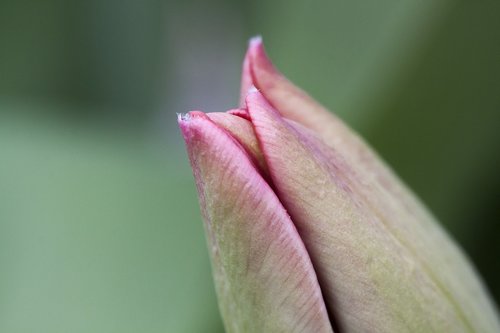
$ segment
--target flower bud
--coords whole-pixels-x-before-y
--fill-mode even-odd
[[[333,330],[349,332],[500,332],[500,326],[495,308],[474,269],[457,245],[448,236],[422,204],[360,137],[336,117],[281,75],[267,58],[260,39],[252,39],[244,61],[240,109],[212,114],[192,112],[178,120],[185,139],[197,186],[207,234],[219,304],[226,328],[230,332],[328,332]]]

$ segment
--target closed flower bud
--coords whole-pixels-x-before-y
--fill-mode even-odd
[[[496,310],[471,264],[422,204],[369,147],[366,143],[341,121],[278,73],[265,54],[261,39],[251,40],[243,67],[241,108],[222,113],[205,114],[195,111],[179,117],[179,124],[185,140],[198,191],[200,204],[203,215],[220,309],[227,332],[500,332]]]

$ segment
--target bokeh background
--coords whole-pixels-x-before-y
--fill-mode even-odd
[[[403,0],[345,1],[186,0],[182,1],[139,0],[0,0],[0,332],[222,332],[194,184],[174,114],[190,110],[223,111],[237,105],[240,69],[248,38],[262,33],[271,58],[282,71],[361,133],[426,203],[474,261],[498,303],[500,296],[500,162],[500,1]]]

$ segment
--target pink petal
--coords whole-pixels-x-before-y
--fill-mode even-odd
[[[426,331],[430,332],[493,331],[498,327],[495,315],[484,291],[475,278],[473,270],[457,249],[431,219],[420,223],[416,217],[409,214],[403,204],[378,183],[376,178],[371,179],[355,167],[350,159],[323,143],[321,139],[302,125],[284,120],[267,102],[259,91],[247,95],[247,107],[279,198],[291,216],[308,251],[318,276],[327,307],[340,331],[381,332]],[[370,179],[375,185],[362,183]]]
[[[440,227],[439,224],[424,206],[365,142],[339,119],[288,80],[276,70],[267,56],[261,40],[250,44],[246,58],[252,77],[252,82],[273,106],[278,109],[281,115],[295,121],[312,130],[321,138],[324,143],[335,151],[336,160],[342,160],[350,167],[349,176],[352,189],[384,224],[387,228],[421,263],[424,269],[428,270],[443,292],[449,296],[459,314],[465,322],[469,322],[480,331],[500,331],[500,326],[491,301],[476,273],[459,249]]]
[[[240,94],[240,107],[245,109],[245,99],[247,94],[251,87],[255,86],[252,75],[251,68],[251,64],[250,51],[257,45],[262,45],[262,39],[259,35],[250,39],[249,43],[249,47],[244,59],[242,69],[241,83]]]
[[[283,117],[297,122],[317,133],[328,146],[332,147],[347,160],[365,173],[374,178],[396,197],[401,197],[408,209],[414,210],[426,218],[427,213],[421,204],[397,178],[392,171],[364,141],[352,130],[348,127],[337,117],[313,99],[305,92],[286,79],[282,74],[278,72],[266,54],[262,39],[255,39],[250,44],[245,59],[246,72],[251,73],[251,81],[260,91],[273,107],[277,109]],[[247,77],[244,81],[250,81]]]
[[[244,65],[242,85],[241,92],[242,96],[246,96],[251,85],[254,85],[279,112],[282,116],[300,123],[309,128],[320,133],[330,133],[335,131],[335,128],[331,128],[333,117],[330,113],[299,88],[289,81],[280,73],[276,69],[266,54],[264,48],[263,43],[261,38],[256,38],[251,40],[244,60]]]
[[[240,109],[234,109],[236,110],[231,110],[225,113],[208,113],[207,116],[216,124],[221,128],[227,131],[229,135],[241,144],[263,177],[266,181],[270,180],[266,164],[254,132],[251,122],[244,117],[249,117],[247,111]]]
[[[202,113],[192,112],[178,120],[185,139],[198,190],[200,202],[204,218],[215,281],[221,311],[227,330],[233,332],[327,332],[332,331],[315,273],[305,248],[292,222],[276,196],[255,168],[248,154],[236,140]]]

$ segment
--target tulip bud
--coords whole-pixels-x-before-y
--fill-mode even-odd
[[[368,146],[347,126],[277,72],[267,57],[260,39],[252,39],[243,66],[241,108],[223,113],[205,114],[195,111],[179,118],[196,182],[207,235],[219,304],[227,332],[416,332],[500,332],[497,312],[474,269],[460,250],[420,202]]]

